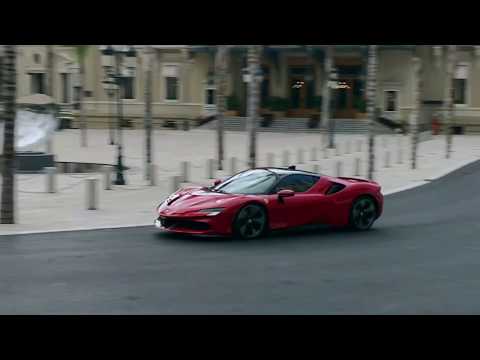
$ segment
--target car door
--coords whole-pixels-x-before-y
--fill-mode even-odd
[[[312,189],[315,183],[319,180],[318,176],[299,174],[293,174],[285,177],[276,185],[270,198],[269,213],[273,227],[292,227],[315,223],[323,223],[328,217],[328,212],[330,199],[323,194]],[[292,190],[295,192],[294,196],[282,198],[278,198],[277,192],[284,189]]]

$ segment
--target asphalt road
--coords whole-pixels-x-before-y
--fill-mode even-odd
[[[480,314],[480,193],[480,162],[476,162],[443,178],[421,187],[386,197],[384,214],[371,231],[363,233],[324,230],[296,231],[274,234],[265,239],[251,241],[204,239],[163,234],[150,227],[0,237],[0,314],[7,314]]]

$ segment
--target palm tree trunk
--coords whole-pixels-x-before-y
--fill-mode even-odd
[[[54,52],[53,45],[47,45],[47,74],[48,72],[47,79],[47,95],[51,97],[53,97],[54,79]]]
[[[53,98],[54,96],[54,50],[53,45],[47,45],[47,73],[48,71],[47,80],[48,78],[47,87],[47,95]],[[46,150],[48,154],[52,154],[52,139],[48,137],[46,144]]]
[[[146,48],[146,59],[147,65],[145,83],[145,117],[144,121],[146,141],[145,140],[146,148],[146,167],[145,176],[146,180],[150,180],[151,176],[150,172],[152,160],[152,94],[152,56],[153,56],[151,48]]]
[[[84,95],[85,73],[85,59],[82,57],[80,60],[80,72],[79,77],[80,81],[79,92],[79,106],[80,116],[81,138],[81,147],[87,147],[87,136],[86,117],[84,103]]]
[[[452,45],[447,48],[447,69],[446,79],[444,113],[444,117],[446,140],[446,158],[450,158],[451,154],[452,140],[452,127],[454,111],[453,90],[453,79],[455,64],[456,50],[456,46]]]
[[[369,121],[368,126],[368,178],[373,180],[375,169],[375,148],[374,119],[376,113],[375,109],[376,105],[376,93],[377,71],[377,45],[368,45],[368,63],[367,86],[367,112]]]
[[[227,62],[227,55],[228,49],[226,45],[219,45],[217,48],[217,52],[215,58],[216,89],[216,101],[217,123],[217,159],[218,163],[217,166],[218,170],[223,170],[224,150],[224,115],[226,108],[226,84]]]
[[[3,53],[3,45],[0,45],[0,121],[4,120],[3,119],[3,102],[4,100],[2,96],[3,96],[3,62],[4,58]],[[2,168],[2,167],[0,162],[0,173]]]
[[[333,122],[331,122],[330,103],[331,95],[330,80],[332,68],[333,46],[329,45],[326,50],[326,53],[324,63],[324,73],[322,95],[322,104],[321,119],[322,126],[327,126],[327,134],[329,139],[333,138],[332,128]],[[326,144],[328,142],[322,142]]]
[[[256,168],[256,134],[258,118],[259,92],[259,85],[257,80],[257,76],[259,68],[261,46],[255,45],[251,45],[248,49],[248,65],[250,78],[250,82],[248,84],[248,114],[247,129],[249,136],[248,164],[250,168]]]
[[[414,88],[414,108],[413,113],[411,117],[411,141],[412,145],[411,166],[412,170],[417,168],[417,158],[418,140],[419,136],[418,131],[418,125],[421,108],[421,78],[422,66],[420,57],[415,57],[413,61],[414,61],[414,77],[415,81]]]
[[[3,224],[15,224],[15,206],[14,202],[15,198],[14,188],[15,180],[15,124],[16,102],[16,45],[5,45],[5,55],[2,69],[3,73],[1,86],[3,89],[4,111],[4,141],[3,148],[4,164],[2,184],[1,206],[0,215],[0,222]]]

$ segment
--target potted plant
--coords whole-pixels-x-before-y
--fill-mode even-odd
[[[227,97],[227,102],[226,107],[227,105],[227,111],[225,112],[225,116],[238,116],[239,114],[240,107],[240,103],[238,99],[235,95],[232,95]]]
[[[270,111],[275,119],[281,118],[286,116],[286,112],[287,112],[290,106],[289,100],[284,98],[278,97],[271,97],[267,103],[267,106]]]

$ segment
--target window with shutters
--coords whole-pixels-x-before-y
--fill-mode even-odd
[[[453,94],[454,104],[459,105],[468,105],[468,87],[469,67],[467,63],[459,63],[456,67],[454,76],[453,85]]]
[[[71,87],[70,74],[68,73],[61,73],[62,95],[62,103],[66,103],[64,104],[70,103],[71,99],[70,98],[70,91]]]
[[[162,73],[164,79],[165,89],[165,100],[170,101],[178,101],[179,97],[179,92],[178,69],[178,65],[164,65]]]
[[[124,79],[123,77],[124,85],[124,94],[123,98],[126,99],[135,99],[135,87],[134,89],[135,83],[135,77],[125,77]]]
[[[394,112],[398,111],[398,105],[399,91],[397,90],[387,90],[384,92],[385,98],[385,103],[384,108],[386,112]]]

